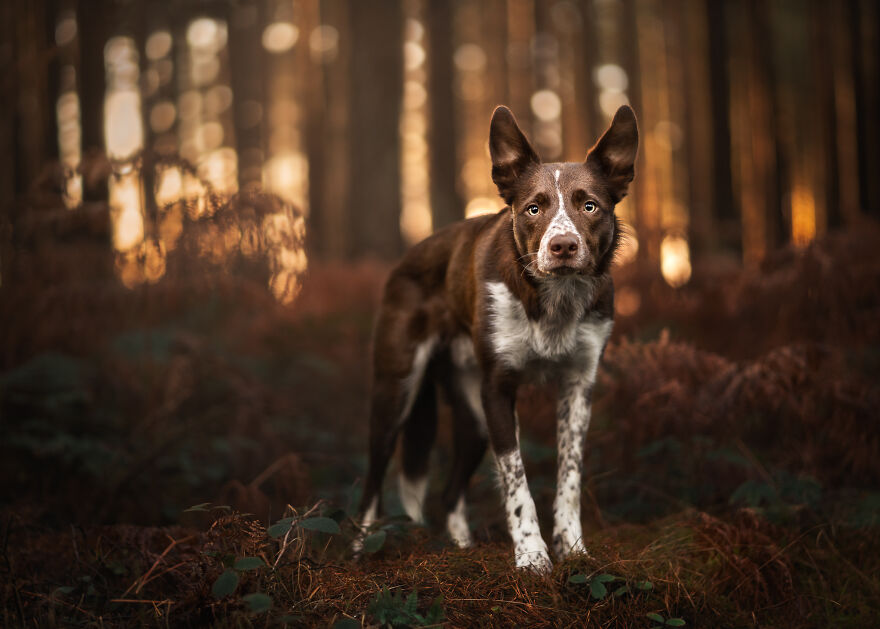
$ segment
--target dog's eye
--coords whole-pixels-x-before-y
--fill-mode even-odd
[[[594,212],[597,208],[596,204],[591,201],[589,201],[585,203],[584,208],[585,211],[590,213]]]
[[[528,206],[526,210],[529,215],[536,216],[539,212],[540,211],[539,207],[535,204],[532,204]]]

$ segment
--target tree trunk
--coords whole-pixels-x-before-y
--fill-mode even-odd
[[[105,79],[104,48],[107,41],[111,23],[111,5],[103,0],[79,0],[77,7],[77,21],[79,38],[80,60],[78,71],[80,79],[79,84],[83,165],[83,201],[107,201],[108,195],[107,179],[103,175],[103,163],[106,158],[103,124],[104,120]]]
[[[350,250],[356,256],[373,255],[388,259],[395,259],[402,251],[402,239],[399,223],[401,207],[400,195],[399,124],[402,88],[402,12],[398,2],[367,3],[360,0],[350,0],[351,32],[353,54],[351,60],[352,107],[350,196],[358,205],[350,216],[355,236]]]
[[[456,129],[454,96],[453,45],[453,3],[443,0],[428,0],[426,19],[429,43],[429,70],[428,85],[430,118],[429,129],[430,195],[433,229],[437,229],[461,219],[464,215],[463,201],[457,191]]]
[[[739,221],[732,202],[730,117],[729,74],[727,64],[727,42],[724,3],[716,0],[706,0],[707,25],[709,41],[709,67],[712,119],[712,133],[715,143],[714,162],[713,167],[714,211],[719,230],[719,238],[721,247],[741,255],[741,243]]]
[[[262,180],[262,166],[264,161],[262,120],[264,116],[260,114],[262,107],[263,85],[262,64],[253,62],[261,56],[261,29],[259,8],[256,0],[243,0],[230,9],[229,32],[229,53],[233,99],[235,137],[238,159],[238,183],[240,192],[245,193],[259,188]]]

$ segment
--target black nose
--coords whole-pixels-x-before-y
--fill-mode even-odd
[[[553,236],[548,243],[551,254],[555,258],[562,259],[566,259],[575,255],[578,249],[578,244],[577,239],[572,233],[567,233]]]

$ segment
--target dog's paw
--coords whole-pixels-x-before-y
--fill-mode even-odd
[[[515,563],[517,568],[527,569],[540,574],[548,574],[552,569],[552,563],[550,559],[546,543],[539,537],[537,541],[531,543],[521,544],[515,547]]]

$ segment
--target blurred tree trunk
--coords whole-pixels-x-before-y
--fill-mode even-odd
[[[259,189],[262,182],[263,149],[262,112],[263,81],[262,66],[258,61],[261,55],[261,27],[257,0],[241,0],[229,10],[229,53],[233,97],[235,137],[238,156],[238,184],[240,192],[245,193]]]
[[[848,9],[844,3],[835,3],[830,7],[832,55],[830,63],[832,69],[835,119],[833,133],[838,165],[838,196],[836,203],[845,221],[853,223],[859,215],[859,188],[858,143],[856,124],[856,106],[854,93],[853,68],[850,63],[850,36],[846,14]]]
[[[564,141],[571,140],[571,151],[567,153],[574,159],[583,160],[587,151],[597,139],[601,124],[599,117],[597,93],[592,76],[598,60],[598,47],[596,31],[596,18],[591,0],[583,0],[575,6],[579,14],[580,21],[563,46],[563,54],[570,53],[570,61],[573,85],[573,104],[569,118],[563,121]],[[570,137],[566,129],[574,129]]]
[[[741,255],[741,242],[739,220],[732,201],[733,196],[731,172],[730,103],[729,89],[728,54],[725,17],[725,3],[714,0],[706,0],[707,29],[709,42],[709,88],[711,96],[712,124],[712,134],[715,144],[713,170],[712,176],[714,193],[713,204],[716,223],[718,227],[719,243],[726,250]]]
[[[453,43],[453,3],[446,0],[428,0],[426,18],[428,33],[428,84],[430,119],[428,136],[430,173],[430,196],[433,226],[435,230],[461,219],[464,215],[464,205],[457,188],[456,130],[454,94]]]
[[[54,33],[51,48],[46,36],[46,13],[51,10],[48,2],[28,2],[24,0],[13,0],[15,9],[13,20],[15,31],[15,59],[17,63],[17,88],[11,93],[17,102],[14,131],[18,168],[16,172],[16,190],[20,193],[26,192],[35,185],[47,164],[50,142],[48,136],[53,128],[57,131],[57,125],[48,122],[50,108],[48,88],[50,81],[49,67],[52,63],[51,58],[54,54]],[[56,67],[54,91],[57,96],[58,76]],[[57,158],[57,141],[53,152]]]
[[[642,102],[642,70],[640,62],[640,48],[638,33],[638,20],[635,0],[624,0],[622,7],[621,24],[622,39],[626,42],[622,47],[621,64],[628,77],[627,97],[636,114],[641,130],[640,144],[635,167],[637,175],[631,185],[629,197],[626,202],[629,206],[633,225],[640,232],[638,236],[640,243],[637,255],[641,261],[659,257],[659,246],[659,240],[650,234],[651,229],[645,208],[647,184],[648,179],[646,169],[646,110]],[[605,123],[600,111],[595,140],[604,131]],[[656,241],[657,246],[652,248],[651,243]]]
[[[79,76],[83,169],[83,201],[106,201],[108,197],[108,183],[104,173],[103,163],[106,159],[103,124],[104,116],[105,80],[104,47],[108,38],[112,21],[112,5],[106,0],[79,0],[77,7],[77,20],[79,39],[80,61],[78,70]]]
[[[8,217],[15,195],[19,166],[16,159],[15,125],[16,117],[16,104],[13,98],[1,98],[0,103],[0,230],[2,230],[3,219]],[[7,95],[14,94],[17,89],[18,71],[15,52],[16,12],[16,5],[11,2],[0,2],[0,92]],[[3,234],[0,232],[0,242],[3,242]],[[6,263],[5,258],[0,263]]]
[[[402,88],[402,11],[398,2],[367,3],[360,0],[350,0],[352,54],[351,63],[352,99],[351,157],[350,198],[358,204],[350,218],[354,236],[351,243],[351,252],[357,256],[370,254],[389,259],[396,258],[402,251],[402,237],[399,225],[401,207],[399,153],[399,124]]]
[[[750,73],[752,86],[751,109],[752,124],[761,125],[756,134],[753,126],[754,140],[756,144],[753,157],[758,179],[757,183],[763,196],[766,247],[770,250],[784,245],[789,242],[790,228],[785,212],[782,192],[789,177],[787,162],[781,137],[781,130],[775,59],[772,45],[773,33],[770,24],[769,8],[765,0],[750,0],[748,7],[749,13],[749,31],[751,40]],[[826,87],[820,91],[830,94],[831,90]]]
[[[708,40],[705,28],[706,18],[704,4],[690,4],[687,0],[678,0],[678,15],[683,31],[680,62],[682,69],[683,90],[684,150],[686,155],[689,207],[688,239],[692,258],[697,262],[692,266],[697,273],[704,267],[698,261],[709,256],[717,246],[712,209],[712,177],[714,156],[711,129],[712,125],[710,95],[706,87],[709,83],[709,73],[707,60]]]
[[[349,205],[349,187],[343,183],[349,181],[351,153],[349,133],[351,102],[350,62],[351,42],[347,0],[325,0],[321,6],[321,22],[331,28],[336,28],[336,42],[323,42],[320,59],[323,75],[323,114],[321,118],[320,137],[315,139],[322,143],[323,163],[319,180],[314,185],[320,186],[320,192],[313,199],[309,238],[312,249],[328,259],[341,260],[350,249],[349,243],[356,235],[350,223],[353,212]]]
[[[866,212],[876,215],[880,212],[880,200],[878,200],[878,180],[877,173],[880,167],[873,158],[878,140],[871,132],[876,124],[876,110],[871,107],[878,80],[876,76],[872,76],[866,60],[865,41],[863,30],[866,17],[865,5],[858,0],[848,0],[847,5],[849,38],[851,43],[850,56],[850,63],[853,70],[853,82],[856,117],[860,207]],[[880,39],[879,33],[875,39]]]
[[[815,70],[812,75],[814,91],[818,98],[816,103],[820,134],[820,149],[817,156],[819,162],[818,166],[823,170],[825,182],[823,203],[826,209],[827,224],[829,229],[835,229],[841,227],[844,221],[839,201],[840,195],[840,162],[837,147],[837,131],[836,124],[837,116],[835,98],[835,69],[833,65],[833,39],[836,35],[833,23],[831,8],[824,0],[814,0],[811,4],[811,18],[809,27],[812,31],[811,36],[815,41],[829,40],[832,47],[813,47],[812,51],[813,63]]]
[[[327,96],[322,58],[316,53],[308,54],[308,45],[302,45],[304,53],[300,60],[307,87],[304,91],[304,104],[308,123],[305,129],[305,143],[309,166],[309,237],[310,245],[318,247],[319,252],[326,247],[324,243],[327,233],[339,228],[329,224],[325,215],[327,206],[325,181],[333,169],[328,162],[328,154],[326,142],[327,122],[327,114],[326,110]],[[321,22],[317,0],[309,0],[300,4],[302,33],[312,33]]]

